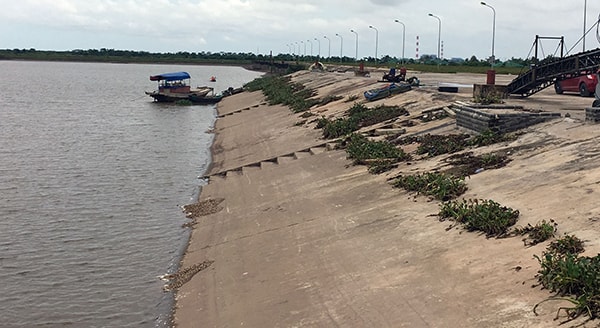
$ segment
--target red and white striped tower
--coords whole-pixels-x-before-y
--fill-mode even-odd
[[[418,59],[419,57],[419,37],[417,34],[416,39],[416,54],[415,58]]]

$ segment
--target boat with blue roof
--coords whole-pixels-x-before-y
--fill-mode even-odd
[[[210,104],[219,102],[224,97],[221,95],[214,95],[214,88],[205,86],[205,87],[190,88],[191,76],[186,72],[173,72],[150,76],[150,81],[158,81],[158,89],[154,91],[146,91],[145,93],[154,99],[155,102],[176,102],[182,100],[187,100],[193,103],[204,104]]]

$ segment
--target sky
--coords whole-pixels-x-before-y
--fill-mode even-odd
[[[471,58],[485,59],[491,56],[493,43],[495,57],[501,60],[513,58],[528,58],[534,55],[536,34],[542,37],[565,37],[565,53],[574,54],[584,50],[582,39],[584,28],[590,29],[598,21],[600,14],[600,0],[490,0],[486,2],[492,9],[475,0],[173,0],[0,0],[0,49],[28,49],[65,51],[79,49],[109,49],[172,53],[183,51],[192,52],[223,52],[267,54],[288,53],[327,56],[368,57],[392,56],[410,58],[427,54],[437,55],[439,39],[442,58]],[[538,57],[560,55],[559,42],[553,39],[542,39],[538,46]],[[585,50],[600,48],[596,27],[585,37]]]

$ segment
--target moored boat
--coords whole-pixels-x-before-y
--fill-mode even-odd
[[[181,100],[188,100],[194,103],[204,104],[217,103],[222,99],[222,95],[215,95],[213,87],[203,87],[191,88],[190,85],[191,76],[186,72],[173,72],[150,76],[150,81],[158,81],[158,90],[152,91],[151,92],[147,91],[145,93],[153,98],[157,102],[175,102]]]
[[[210,94],[212,95],[199,96],[191,95],[189,99],[192,103],[203,104],[211,104],[218,103],[224,96],[220,94]]]

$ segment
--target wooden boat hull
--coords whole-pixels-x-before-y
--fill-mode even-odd
[[[204,104],[208,104],[215,103],[221,100],[222,96],[220,95],[208,94],[213,92],[213,88],[204,87],[206,88],[197,88],[189,92],[173,92],[161,90],[150,92],[146,92],[146,94],[152,97],[157,102],[175,102],[181,100],[188,100],[193,103]]]
[[[204,96],[200,97],[194,96],[190,96],[189,100],[193,103],[200,104],[213,104],[217,103],[222,100],[223,96],[221,95],[212,95],[210,96]]]
[[[155,92],[147,92],[145,93],[153,98],[155,102],[163,102],[161,103],[170,102],[175,102],[181,100],[188,100],[193,103],[202,104],[212,104],[217,103],[224,97],[221,95],[206,95],[194,94],[182,95],[184,94],[175,95],[171,94],[171,95]]]

